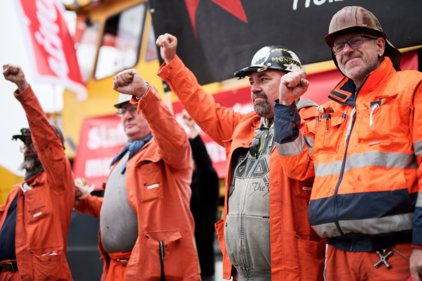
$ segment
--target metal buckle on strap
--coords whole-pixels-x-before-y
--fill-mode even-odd
[[[15,262],[10,262],[6,263],[0,263],[0,267],[1,271],[0,272],[3,272],[8,271],[13,272],[11,273],[17,272],[17,268],[15,268],[14,263]]]
[[[8,262],[10,263],[6,263],[6,266],[11,268],[10,269],[9,271],[13,272],[13,273],[17,271],[18,270],[14,268],[13,262]]]

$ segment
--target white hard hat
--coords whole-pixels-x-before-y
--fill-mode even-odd
[[[123,94],[120,93],[119,96],[119,101],[118,103],[113,106],[120,109],[122,105],[130,101],[132,97],[131,95]]]

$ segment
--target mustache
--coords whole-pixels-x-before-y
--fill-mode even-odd
[[[258,97],[261,97],[265,99],[265,101],[268,101],[267,95],[265,93],[262,92],[254,94],[253,98],[255,103],[255,99]]]

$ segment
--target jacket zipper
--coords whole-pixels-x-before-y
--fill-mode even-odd
[[[338,215],[338,199],[337,197],[339,188],[342,181],[347,157],[348,147],[350,142],[351,136],[354,126],[356,120],[356,116],[357,112],[356,111],[352,117],[352,123],[349,135],[347,140],[346,147],[343,160],[342,163],[339,179],[335,189],[334,196],[334,221],[336,226],[338,230],[342,236],[345,236],[344,232],[341,229],[339,224]],[[369,74],[367,74],[360,87],[356,89],[355,96],[356,94],[355,100],[355,104],[354,108],[356,108],[357,97],[359,92],[363,86],[369,76]],[[353,243],[350,248],[351,252],[353,248]]]

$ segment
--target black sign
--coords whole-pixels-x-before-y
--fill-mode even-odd
[[[179,41],[177,53],[184,63],[193,71],[201,85],[232,78],[234,72],[249,65],[254,54],[262,47],[268,45],[281,45],[295,52],[303,64],[331,60],[330,50],[323,38],[328,32],[329,24],[333,15],[342,8],[346,6],[361,6],[372,12],[378,19],[389,40],[395,47],[400,48],[422,45],[422,1],[418,0],[284,0],[149,0],[150,8],[152,12],[154,30],[157,37],[161,34],[168,33],[175,35]]]

